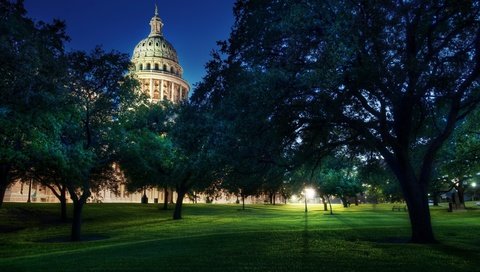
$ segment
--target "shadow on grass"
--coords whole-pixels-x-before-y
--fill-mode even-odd
[[[254,210],[250,209],[240,209],[242,208],[236,210],[239,212],[251,212]]]
[[[410,237],[403,234],[403,230],[398,230],[398,235],[392,236],[390,232],[383,235],[377,235],[374,233],[365,233],[361,231],[352,219],[348,217],[341,214],[337,214],[334,218],[338,221],[342,222],[343,225],[350,228],[348,232],[348,236],[345,237],[345,240],[350,241],[364,241],[373,243],[384,244],[406,244],[410,243]],[[396,230],[391,230],[394,232]]]
[[[25,227],[15,226],[8,226],[8,225],[6,226],[0,225],[0,233],[11,233],[19,231],[25,229]]]
[[[302,234],[303,242],[303,250],[302,252],[304,257],[306,257],[310,252],[310,239],[308,221],[308,212],[305,212],[304,219],[304,229]]]
[[[59,236],[51,237],[46,239],[38,240],[35,242],[42,243],[69,243],[73,241],[71,241],[69,236],[65,236],[61,235],[63,236]],[[86,242],[104,240],[109,239],[110,237],[106,235],[102,234],[83,234],[81,238],[80,242]]]
[[[460,247],[459,246],[449,245],[445,244],[440,241],[439,243],[434,245],[433,248],[437,250],[446,254],[454,256],[461,259],[478,260],[475,262],[479,263],[478,262],[480,255],[477,251]]]

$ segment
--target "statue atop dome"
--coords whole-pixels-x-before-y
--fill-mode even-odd
[[[155,13],[154,15],[150,21],[151,31],[149,37],[152,36],[163,36],[162,29],[164,24],[158,14],[158,9],[156,3],[155,6]]]

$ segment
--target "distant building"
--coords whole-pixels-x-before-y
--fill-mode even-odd
[[[167,41],[163,34],[163,28],[164,24],[158,14],[157,6],[155,9],[155,14],[150,21],[151,30],[149,35],[138,43],[133,52],[132,59],[134,66],[134,72],[137,76],[140,82],[142,91],[147,94],[151,101],[155,102],[164,100],[168,100],[177,103],[182,100],[187,98],[190,88],[188,83],[182,78],[183,74],[183,69],[179,63],[177,53],[171,43]]]

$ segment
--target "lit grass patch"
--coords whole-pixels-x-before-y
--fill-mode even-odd
[[[386,271],[422,270],[427,271],[474,271],[480,264],[480,241],[478,235],[480,231],[480,210],[472,209],[465,213],[449,214],[444,207],[432,208],[432,217],[434,228],[440,243],[433,245],[417,245],[405,243],[409,237],[408,213],[402,212],[391,212],[391,205],[368,205],[346,208],[335,205],[333,216],[323,211],[321,205],[310,205],[308,214],[304,214],[302,205],[288,205],[274,206],[268,205],[248,206],[246,211],[239,210],[237,205],[186,205],[183,220],[171,221],[171,211],[160,210],[156,205],[124,204],[88,204],[85,209],[83,232],[86,237],[103,237],[73,244],[54,239],[68,236],[70,226],[56,220],[58,206],[53,204],[6,204],[0,211],[0,224],[2,232],[0,239],[0,271],[50,271],[54,270],[71,271],[125,271],[130,270],[197,271],[361,271],[375,269]]]

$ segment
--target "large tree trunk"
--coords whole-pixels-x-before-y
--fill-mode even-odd
[[[173,220],[177,220],[182,219],[182,210],[183,200],[186,193],[186,190],[180,189],[179,191],[177,188],[177,199],[173,216]]]
[[[4,200],[5,192],[6,194],[7,185],[2,182],[0,184],[0,207],[1,209]]]
[[[174,191],[172,190],[170,190],[169,197],[169,204],[174,204],[174,200],[173,202],[174,196]]]
[[[396,173],[402,189],[408,208],[409,217],[411,226],[411,242],[416,243],[435,243],[436,241],[434,237],[431,221],[430,212],[428,202],[427,186],[428,182],[420,182],[413,173],[409,174],[408,171],[401,173]]]
[[[63,185],[60,183],[55,183],[55,185],[53,184],[46,184],[46,185],[57,198],[60,202],[61,211],[61,215],[60,217],[62,222],[66,222],[67,220],[67,204],[66,193],[67,189],[65,185]],[[58,192],[57,190],[58,187]]]
[[[81,229],[82,219],[81,221],[82,210],[85,203],[83,203],[79,200],[73,202],[73,216],[71,232],[71,238],[70,236],[71,241],[80,241],[81,235]]]
[[[62,186],[61,191],[60,198],[59,198],[61,206],[61,220],[62,222],[66,222],[67,220],[67,206],[66,191],[66,187],[64,186]]]
[[[242,210],[245,210],[245,195],[243,194],[241,195],[242,199]]]
[[[341,200],[344,208],[347,208],[348,206],[348,202],[347,197],[343,196],[341,196]]]
[[[411,241],[415,243],[433,243],[436,241],[434,237],[431,223],[430,212],[428,204],[428,199],[424,190],[419,188],[420,192],[412,193],[405,196],[408,207],[409,215],[411,226],[412,234]],[[411,187],[422,187],[420,186],[416,186],[412,185]]]
[[[436,191],[433,194],[433,206],[439,206],[439,204],[440,192]]]
[[[328,203],[330,208],[330,215],[333,215],[333,211],[330,199],[330,196],[327,196]]]
[[[88,198],[91,194],[91,193],[87,185],[87,188],[83,188],[83,192],[79,198],[76,191],[74,187],[67,187],[71,198],[73,202],[73,215],[71,232],[70,241],[80,241],[81,237],[82,214],[83,208]]]
[[[328,204],[326,200],[324,195],[321,195],[322,202],[324,207],[324,211],[328,211],[328,206],[327,206]]]
[[[168,188],[166,187],[164,187],[164,195],[163,210],[168,210],[168,199],[169,195]]]
[[[7,165],[0,165],[0,208],[1,208],[3,203],[5,194],[9,184],[10,183],[9,178],[9,168],[11,168]]]
[[[30,203],[31,201],[31,193],[33,180],[31,179],[30,179],[28,191],[28,194],[27,203]]]
[[[463,185],[463,180],[461,180],[458,182],[458,186],[456,186],[458,196],[460,205],[459,209],[465,209],[465,200],[464,195],[465,187]]]

